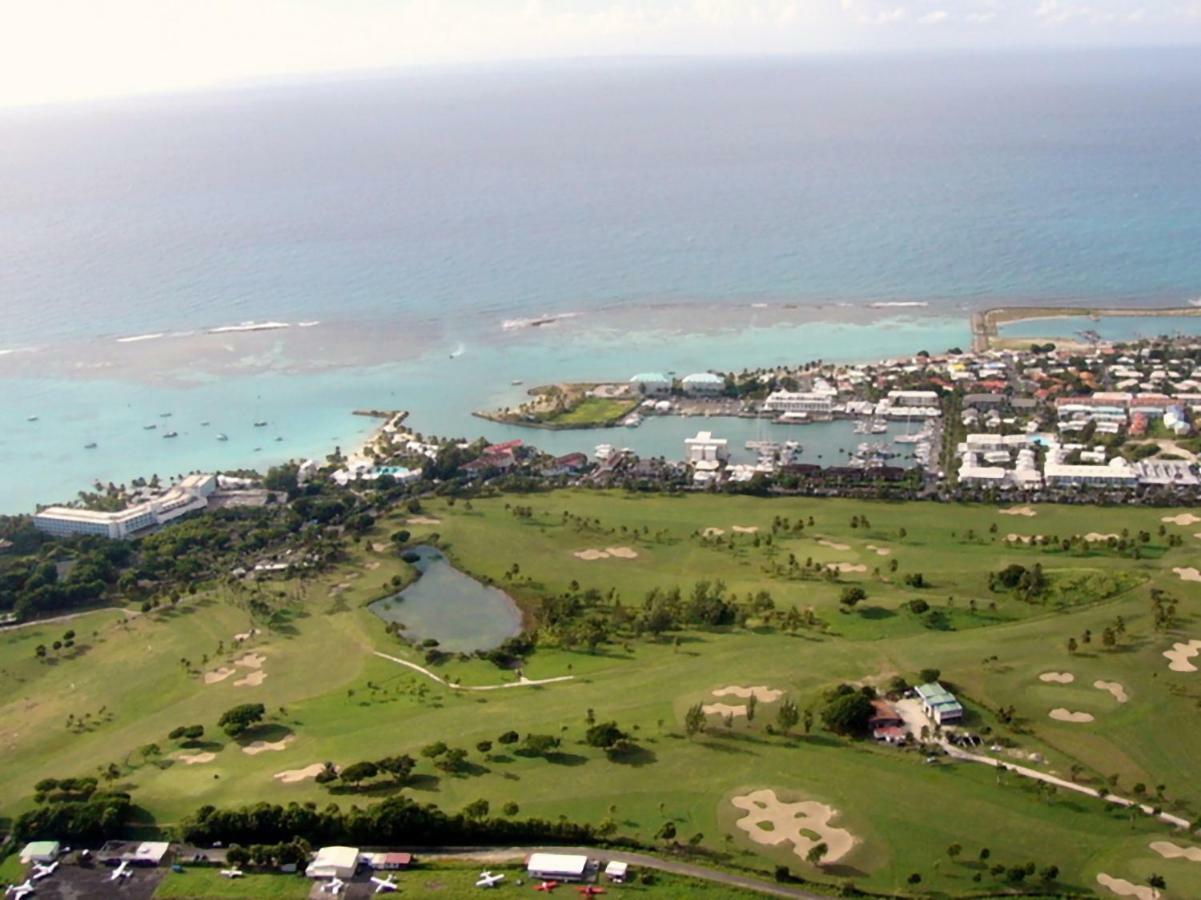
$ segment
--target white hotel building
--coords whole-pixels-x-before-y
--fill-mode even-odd
[[[148,528],[163,524],[187,514],[207,507],[209,497],[217,487],[217,476],[210,474],[190,475],[171,487],[160,496],[117,512],[106,512],[59,506],[46,507],[33,517],[33,525],[43,532],[62,537],[77,535],[98,535],[114,539],[125,539]]]
[[[803,413],[829,416],[833,412],[835,394],[821,391],[803,392],[781,391],[773,391],[765,400],[762,407],[764,411],[784,413]]]

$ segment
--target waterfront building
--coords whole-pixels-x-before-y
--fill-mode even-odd
[[[688,375],[682,379],[682,385],[685,392],[691,394],[712,395],[720,393],[724,390],[725,382],[723,378],[710,372],[702,372]]]
[[[767,412],[788,413],[806,413],[810,415],[829,416],[833,411],[835,395],[829,391],[796,392],[779,390],[772,392],[764,401],[762,409]]]
[[[33,526],[46,533],[61,537],[77,535],[97,535],[115,539],[123,539],[193,512],[208,508],[208,498],[217,487],[216,475],[189,475],[159,496],[115,512],[89,510],[74,507],[52,506],[39,511],[33,518]]]
[[[646,395],[668,393],[672,385],[671,379],[665,374],[654,372],[638,373],[630,379],[630,384],[637,390]]]

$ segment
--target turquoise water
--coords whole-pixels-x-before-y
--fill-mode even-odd
[[[1201,316],[1159,316],[1149,317],[1129,316],[1092,318],[1080,316],[1031,319],[1011,323],[1000,327],[1000,334],[1005,337],[1070,337],[1079,336],[1086,331],[1097,332],[1103,339],[1116,341],[1153,338],[1165,335],[1201,335]]]
[[[812,322],[799,325],[696,333],[655,331],[615,334],[583,328],[569,334],[547,330],[492,344],[469,344],[452,360],[445,344],[411,360],[360,368],[221,377],[183,386],[91,378],[22,378],[9,380],[0,401],[0,455],[6,472],[0,487],[0,511],[27,510],[40,503],[69,499],[96,480],[122,482],[156,473],[164,477],[197,469],[260,468],[290,458],[323,457],[337,445],[347,450],[364,440],[379,421],[350,414],[357,408],[409,409],[411,427],[426,434],[478,437],[499,441],[520,438],[556,455],[578,450],[590,453],[597,443],[608,442],[675,459],[683,456],[683,438],[704,425],[742,443],[756,426],[743,420],[650,419],[642,428],[552,432],[497,424],[471,416],[473,410],[518,404],[529,386],[560,380],[623,379],[649,368],[680,371],[796,363],[815,358],[854,359],[909,354],[918,346],[939,350],[971,340],[964,318],[891,318],[884,326]],[[778,426],[797,431],[806,446],[827,426]],[[179,432],[175,440],[160,437],[169,428]],[[159,425],[154,432],[142,428],[151,421]],[[252,425],[261,419],[270,423],[263,429]]]
[[[385,621],[401,623],[406,637],[422,640],[431,638],[437,640],[441,649],[450,652],[469,652],[492,649],[521,632],[521,613],[513,600],[501,590],[484,585],[453,567],[436,548],[421,546],[413,550],[418,556],[417,568],[420,573],[418,580],[395,596],[372,603],[368,608]]]
[[[470,411],[519,398],[510,382],[622,378],[646,369],[700,370],[826,359],[863,359],[966,345],[969,311],[1013,302],[1184,303],[1201,295],[1201,142],[1201,53],[1163,49],[980,56],[616,62],[498,67],[0,112],[0,511],[68,498],[90,482],[222,467],[257,466],[354,444],[373,423],[348,414],[362,405],[409,408],[418,430],[447,435],[529,436],[471,418]],[[252,346],[202,331],[254,319],[322,325]],[[501,323],[552,313],[580,313],[560,326],[505,332]],[[166,410],[180,438],[167,441],[141,427]],[[125,346],[117,336],[198,333]],[[595,436],[537,438],[556,451]],[[926,302],[922,311],[871,307],[880,302]]]

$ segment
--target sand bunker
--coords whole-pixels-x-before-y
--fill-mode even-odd
[[[841,573],[854,573],[858,572],[862,573],[867,571],[867,566],[863,564],[859,564],[848,562],[832,563],[827,565],[826,568],[835,570]]]
[[[741,705],[735,706],[721,703],[703,705],[702,710],[706,715],[735,716],[733,717],[746,716],[747,710],[746,705]]]
[[[1082,536],[1086,542],[1096,542],[1107,541],[1111,539],[1116,540],[1120,538],[1120,535],[1116,533],[1106,533],[1090,532]]]
[[[850,545],[836,542],[826,539],[821,539],[816,542],[822,546],[838,551],[846,551],[851,549]]]
[[[257,628],[253,628],[246,632],[236,634],[232,637],[234,641],[239,643],[250,639],[258,634],[259,630]]]
[[[435,517],[419,516],[414,516],[406,519],[406,524],[419,525],[436,525],[441,524],[441,519]]]
[[[193,754],[184,753],[180,754],[175,758],[187,765],[203,764],[211,762],[216,759],[216,754],[212,752],[202,752]]]
[[[1201,522],[1201,518],[1191,513],[1186,513],[1173,516],[1169,516],[1163,517],[1161,521],[1165,523],[1186,526]]]
[[[256,755],[263,752],[272,751],[283,751],[289,743],[294,740],[294,735],[288,735],[280,740],[272,742],[259,740],[254,741],[242,748],[243,752],[249,755]]]
[[[763,686],[755,686],[749,687],[730,685],[712,691],[712,695],[717,697],[732,696],[748,698],[754,695],[759,702],[773,702],[783,696],[783,691]]]
[[[261,654],[255,653],[247,653],[234,662],[235,665],[248,668],[259,669],[267,658]]]
[[[1149,886],[1137,885],[1124,879],[1116,878],[1100,872],[1097,876],[1097,882],[1119,896],[1132,896],[1142,900],[1156,900],[1158,892]]]
[[[866,545],[867,550],[875,552],[878,556],[887,556],[891,554],[891,549],[870,544]]]
[[[1129,698],[1124,688],[1120,683],[1101,680],[1097,680],[1092,684],[1097,689],[1109,692],[1118,703],[1126,703]]]
[[[791,842],[795,854],[803,860],[811,848],[820,843],[826,843],[827,851],[822,860],[824,864],[837,862],[849,853],[855,843],[854,835],[844,829],[833,827],[830,823],[837,813],[833,808],[815,801],[785,803],[779,800],[773,790],[767,789],[732,798],[731,803],[737,808],[747,812],[736,823],[755,843],[773,846]]]
[[[1071,711],[1061,707],[1050,710],[1049,716],[1058,721],[1073,723],[1086,723],[1094,721],[1094,716],[1086,712]]]
[[[1173,573],[1179,576],[1182,581],[1201,582],[1201,571],[1194,567],[1177,567],[1172,569]]]
[[[758,533],[759,529],[757,526],[739,526],[732,526],[733,533],[752,534]]]
[[[204,680],[205,684],[214,684],[223,681],[237,672],[235,669],[223,666],[216,670],[211,671],[204,673]]]
[[[707,527],[702,531],[702,535],[707,538],[720,536],[725,534],[725,529],[714,527]]]
[[[1028,506],[1023,506],[997,510],[1000,515],[1031,517],[1037,516],[1037,511]]]
[[[577,551],[572,554],[579,560],[590,561],[612,558],[625,559],[634,559],[638,557],[638,552],[628,547],[621,546],[601,549],[590,548],[582,551]]]
[[[1169,651],[1164,651],[1163,656],[1170,660],[1169,670],[1177,672],[1194,672],[1198,669],[1190,660],[1201,652],[1201,640],[1194,639],[1186,643],[1176,643]]]
[[[256,686],[261,685],[267,676],[265,672],[258,670],[250,673],[234,682],[234,686]]]
[[[1047,672],[1039,675],[1040,681],[1050,683],[1069,684],[1074,682],[1075,677],[1072,673],[1064,672]]]
[[[1201,862],[1201,848],[1193,847],[1182,847],[1168,841],[1152,841],[1149,846],[1152,850],[1167,859],[1183,858],[1193,862]]]
[[[298,783],[308,779],[314,778],[326,769],[324,763],[315,763],[304,768],[289,770],[278,772],[273,775],[274,779],[286,784]]]

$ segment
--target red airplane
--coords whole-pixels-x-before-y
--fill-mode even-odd
[[[539,885],[535,886],[535,890],[550,893],[561,885],[555,881],[542,881]]]
[[[589,885],[578,887],[578,891],[582,896],[589,897],[600,895],[606,893],[605,888]]]

